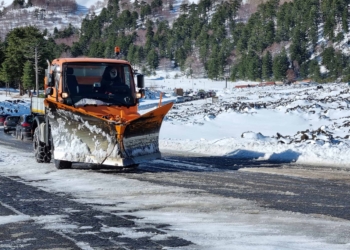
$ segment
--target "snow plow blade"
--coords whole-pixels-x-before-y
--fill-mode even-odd
[[[163,119],[167,113],[172,108],[173,103],[167,104],[138,117],[130,120],[118,121],[110,120],[91,115],[87,112],[80,112],[73,107],[67,106],[64,107],[53,102],[47,102],[50,111],[48,116],[53,140],[53,159],[58,160],[95,164],[107,167],[122,167],[133,166],[142,162],[155,159],[160,158],[161,154],[159,150],[159,133]]]
[[[163,119],[172,106],[174,104],[170,103],[145,114],[136,119],[131,121],[125,126],[117,126],[118,145],[120,146],[121,150],[121,155],[126,165],[137,164],[149,160],[160,158],[161,156],[159,149],[159,133]]]

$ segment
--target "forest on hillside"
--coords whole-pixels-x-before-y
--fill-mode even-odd
[[[350,81],[350,57],[338,46],[341,42],[349,47],[350,41],[345,40],[349,32],[349,0],[298,0],[288,1],[270,0],[258,6],[254,12],[243,19],[241,13],[244,6],[241,0],[200,0],[197,4],[184,2],[175,10],[172,0],[155,0],[143,1],[135,0],[132,4],[118,0],[108,0],[108,4],[98,15],[92,14],[86,16],[78,30],[71,26],[63,30],[54,30],[53,34],[41,34],[51,39],[42,39],[41,43],[48,43],[49,59],[63,54],[67,56],[113,57],[114,48],[117,44],[122,49],[122,57],[128,60],[143,73],[152,75],[157,69],[170,70],[175,67],[179,67],[182,73],[190,77],[207,77],[214,80],[218,79],[268,81],[272,80],[290,82],[299,79],[310,78],[318,82],[324,82],[337,80]],[[14,76],[4,76],[4,72],[10,67],[12,62],[9,58],[15,56],[10,48],[12,36],[17,36],[14,29],[0,45],[0,80],[21,83],[24,78],[24,64],[33,64],[33,57],[27,57],[17,60],[21,65]],[[61,43],[55,46],[55,42],[68,37],[76,37],[75,42],[69,45]],[[165,13],[176,12],[180,14],[175,18],[170,18]],[[23,28],[22,32],[31,28]],[[41,60],[47,59],[41,56]]]
[[[349,30],[349,0],[296,0],[282,3],[278,0],[271,0],[259,5],[256,11],[246,20],[241,20],[237,15],[243,3],[239,0],[220,1],[208,0],[202,0],[197,4],[182,4],[179,10],[181,14],[172,23],[157,16],[161,8],[172,8],[171,4],[163,6],[162,0],[152,0],[151,4],[135,1],[131,9],[120,10],[119,0],[110,0],[107,8],[102,11],[100,15],[84,20],[81,27],[80,40],[72,45],[71,52],[73,56],[86,55],[96,57],[107,57],[112,55],[113,47],[117,44],[121,47],[125,57],[144,72],[150,73],[160,67],[171,67],[173,62],[180,67],[183,73],[191,77],[205,76],[212,79],[222,79],[228,77],[232,80],[254,80],[265,81],[272,80],[291,81],[302,78],[311,78],[318,82],[335,80],[341,78],[345,81],[349,81],[350,75],[349,56],[336,49],[334,45],[342,41]],[[321,65],[326,69],[321,71]]]

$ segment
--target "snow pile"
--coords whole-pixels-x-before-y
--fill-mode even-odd
[[[4,99],[3,101],[0,101],[0,114],[20,115],[25,114],[29,114],[30,112],[30,103],[28,99],[18,98],[11,98],[11,96],[6,96],[8,97],[0,97]]]

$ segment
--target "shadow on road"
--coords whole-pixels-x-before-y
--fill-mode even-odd
[[[281,161],[279,156],[274,156],[273,159],[263,160],[257,159],[260,157],[252,158],[245,157],[241,158],[236,155],[235,157],[229,156],[192,156],[186,155],[188,156],[170,154],[166,154],[160,159],[141,164],[137,167],[132,168],[112,169],[101,168],[101,169],[96,168],[93,170],[104,173],[127,173],[138,174],[160,172],[213,172],[234,171],[243,168],[257,168],[261,167],[268,168],[276,168],[281,167],[281,164],[288,164],[294,162],[292,158],[288,160]],[[286,154],[290,155],[290,151]]]

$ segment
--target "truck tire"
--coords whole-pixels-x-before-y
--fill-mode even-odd
[[[51,154],[50,150],[45,147],[45,144],[38,139],[40,138],[39,131],[39,127],[37,127],[34,132],[33,141],[33,147],[35,155],[36,161],[39,163],[49,163],[51,160]]]
[[[56,168],[59,169],[70,169],[72,166],[72,162],[60,160],[54,160]]]

